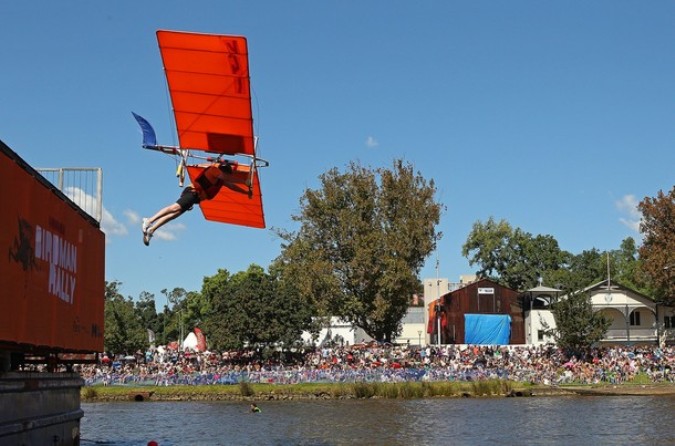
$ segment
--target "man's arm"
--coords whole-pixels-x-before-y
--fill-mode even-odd
[[[203,163],[195,165],[195,167],[207,168],[213,166],[217,167],[221,164],[219,163]]]

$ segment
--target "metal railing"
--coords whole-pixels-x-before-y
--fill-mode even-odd
[[[102,219],[102,168],[35,168],[39,173],[55,186],[85,212],[91,216],[100,223]]]

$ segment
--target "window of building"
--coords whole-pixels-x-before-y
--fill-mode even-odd
[[[640,320],[640,312],[636,310],[630,313],[630,325],[633,326],[639,326],[641,325]]]
[[[668,329],[675,328],[675,316],[664,316],[664,325],[666,329]]]
[[[544,339],[545,333],[544,335],[544,330],[538,330],[538,341],[543,341]]]

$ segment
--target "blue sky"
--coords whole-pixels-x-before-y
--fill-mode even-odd
[[[106,280],[120,280],[123,295],[137,297],[143,290],[154,294],[162,306],[161,289],[201,290],[202,279],[223,268],[235,273],[254,263],[266,267],[280,254],[280,242],[271,228],[295,229],[290,216],[299,212],[299,199],[306,188],[318,188],[318,176],[332,167],[343,169],[352,160],[371,167],[390,167],[394,159],[403,158],[438,186],[437,199],[447,207],[438,228],[445,235],[439,244],[439,275],[453,280],[473,270],[460,252],[474,222],[494,216],[533,234],[552,234],[564,250],[616,249],[628,235],[639,239],[635,206],[644,197],[672,188],[675,178],[675,2],[581,1],[492,1],[474,2],[444,1],[147,1],[1,2],[0,138],[34,167],[103,167],[104,176],[104,229],[107,235]],[[160,143],[175,144],[176,138],[155,32],[160,29],[243,35],[248,38],[256,130],[260,155],[272,164],[260,174],[268,230],[252,229],[207,222],[197,209],[176,220],[146,248],[142,243],[139,220],[179,197],[172,158],[140,148],[141,135],[131,114],[133,110],[153,122]],[[434,253],[421,273],[421,278],[436,277]]]

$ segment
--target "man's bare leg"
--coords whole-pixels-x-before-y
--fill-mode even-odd
[[[174,203],[163,208],[150,218],[148,219],[143,219],[142,229],[143,231],[143,242],[147,247],[151,238],[155,230],[159,228],[168,222],[178,217],[184,212],[178,203]]]
[[[148,228],[147,233],[151,236],[155,231],[168,222],[178,217],[183,213],[182,209],[178,206],[176,210],[172,210],[171,212],[165,213],[154,221]]]
[[[181,209],[177,203],[174,203],[165,207],[160,210],[150,218],[146,220],[148,227],[154,226],[156,221],[166,215],[180,213]]]

